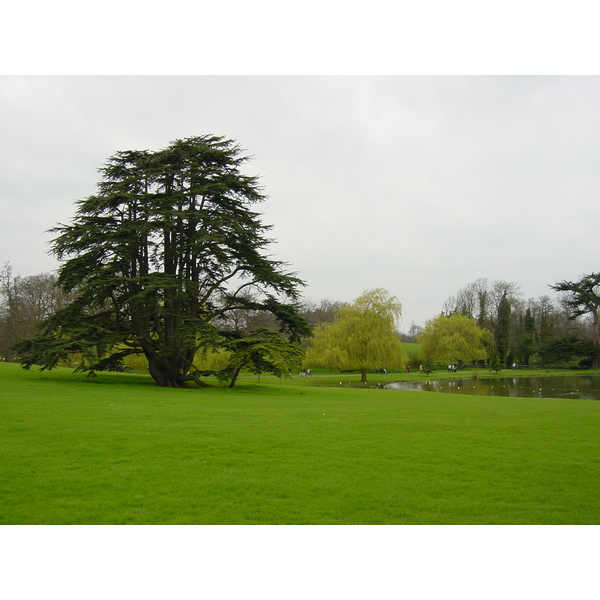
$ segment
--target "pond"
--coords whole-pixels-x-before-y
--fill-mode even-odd
[[[490,396],[537,398],[565,398],[595,400],[600,400],[600,375],[575,375],[569,376],[565,376],[485,378],[463,378],[440,380],[395,382],[385,385],[385,389],[416,391],[430,391]]]

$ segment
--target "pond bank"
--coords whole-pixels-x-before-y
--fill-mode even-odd
[[[582,375],[525,375],[519,376],[515,374],[511,377],[467,377],[439,379],[429,379],[425,381],[403,380],[386,384],[382,387],[389,390],[428,391],[476,395],[533,398],[565,398],[595,400],[600,400],[600,375],[596,374]]]

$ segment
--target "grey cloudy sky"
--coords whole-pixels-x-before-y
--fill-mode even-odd
[[[99,168],[116,150],[157,149],[178,138],[211,133],[234,139],[253,157],[247,172],[259,175],[269,199],[261,206],[265,223],[273,224],[274,256],[289,263],[307,283],[305,298],[351,301],[367,288],[385,287],[405,305],[401,329],[406,331],[413,320],[420,325],[440,311],[447,297],[479,277],[519,282],[526,298],[553,294],[547,285],[600,269],[600,217],[600,78],[580,76],[0,76],[0,263],[10,261],[16,273],[27,275],[55,269],[57,264],[48,254],[49,228],[72,217],[75,201],[95,192]]]

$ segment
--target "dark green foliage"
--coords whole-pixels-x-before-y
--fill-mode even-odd
[[[266,329],[260,329],[245,337],[231,340],[227,345],[227,349],[232,353],[227,367],[217,376],[221,379],[229,381],[229,387],[233,388],[241,370],[245,369],[260,376],[261,373],[269,372],[279,377],[289,377],[292,369],[300,365],[304,356],[304,352],[274,331]]]
[[[496,350],[496,348],[492,348],[490,355],[489,362],[490,369],[493,370],[497,373],[503,368],[503,366],[499,356]]]
[[[509,349],[510,329],[510,322],[511,306],[506,293],[504,293],[501,298],[498,308],[497,321],[495,332],[496,345],[498,356],[502,363],[505,365],[507,364]]]
[[[551,340],[540,347],[539,352],[540,357],[544,365],[562,365],[567,366],[585,359],[595,359],[596,353],[592,342],[588,340],[583,340],[575,336],[571,336],[563,338]]]
[[[575,318],[590,313],[597,313],[600,308],[600,273],[592,273],[583,277],[577,282],[562,281],[549,287],[557,291],[567,292],[568,296],[565,303],[572,309],[572,317]]]
[[[588,275],[583,275],[579,281],[572,282],[568,281],[562,281],[552,286],[552,289],[566,293],[566,303],[572,312],[570,316],[573,320],[583,315],[589,314],[592,316],[593,324],[592,330],[594,355],[592,364],[594,368],[600,367],[600,273],[592,273]]]
[[[434,370],[434,365],[433,361],[428,360],[423,362],[423,374],[425,374],[428,378]]]
[[[523,365],[529,365],[531,355],[535,353],[536,344],[535,337],[535,321],[530,308],[527,309],[524,315],[519,317],[519,328],[516,340],[516,345],[515,350],[518,362]]]
[[[150,373],[159,385],[179,388],[190,378],[200,383],[193,361],[198,350],[219,348],[226,342],[213,323],[232,311],[249,308],[273,314],[282,332],[295,340],[310,333],[306,322],[299,316],[298,289],[304,282],[284,270],[285,263],[271,260],[263,251],[270,241],[265,234],[269,229],[249,207],[264,200],[257,178],[244,175],[239,168],[247,160],[234,143],[221,137],[207,136],[177,140],[164,150],[118,152],[100,171],[102,175],[98,193],[80,202],[73,223],[54,228],[53,254],[64,262],[60,269],[58,283],[64,291],[78,294],[73,302],[44,321],[41,336],[21,343],[18,348],[26,368],[35,363],[50,369],[72,352],[82,353],[82,369],[116,368],[128,354],[143,353],[148,360]],[[249,288],[260,295],[250,303],[244,295]]]

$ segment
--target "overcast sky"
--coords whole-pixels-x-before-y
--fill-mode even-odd
[[[273,254],[306,281],[305,298],[350,301],[367,289],[382,286],[398,297],[405,308],[400,329],[407,331],[413,321],[421,325],[440,311],[446,298],[479,277],[519,282],[525,298],[553,294],[547,285],[600,269],[600,201],[600,77],[565,76],[4,76],[0,78],[0,264],[11,262],[15,273],[30,275],[55,269],[58,264],[47,254],[51,237],[45,230],[72,219],[75,201],[95,192],[99,167],[117,150],[162,148],[174,139],[211,133],[234,139],[253,157],[246,170],[259,176],[269,198],[261,207],[264,222],[273,225]]]

